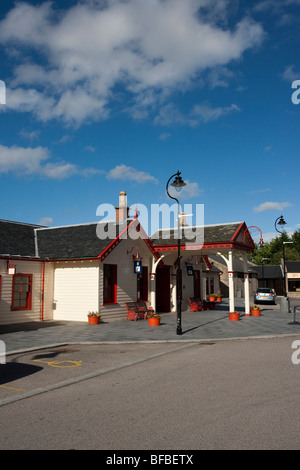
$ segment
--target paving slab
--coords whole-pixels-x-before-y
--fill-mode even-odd
[[[186,311],[182,312],[182,335],[176,335],[177,322],[175,313],[165,313],[161,315],[161,326],[151,328],[146,320],[126,321],[126,315],[123,320],[102,323],[98,325],[90,325],[86,322],[48,321],[36,322],[14,325],[0,326],[0,340],[4,342],[6,354],[22,351],[26,351],[53,346],[58,346],[72,344],[142,342],[188,342],[202,340],[221,340],[237,338],[249,338],[285,335],[300,335],[300,321],[293,322],[293,314],[280,312],[280,305],[270,306],[262,306],[261,317],[245,317],[244,299],[236,299],[236,307],[241,313],[240,321],[234,322],[228,319],[228,301],[226,298],[216,309],[200,312],[194,312]]]

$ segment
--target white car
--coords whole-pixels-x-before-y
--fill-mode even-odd
[[[276,296],[276,295],[272,289],[270,288],[258,288],[254,294],[254,302],[257,304],[261,302],[266,302],[270,303],[275,304]]]

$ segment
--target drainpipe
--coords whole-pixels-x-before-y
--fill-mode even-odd
[[[41,301],[41,321],[44,321],[44,296],[45,278],[45,261],[43,261],[42,276],[42,288],[41,292],[42,296]]]

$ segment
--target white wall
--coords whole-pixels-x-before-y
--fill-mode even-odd
[[[80,321],[87,321],[87,315],[90,310],[98,310],[99,261],[68,261],[66,262],[58,262],[53,264],[54,270],[54,291],[53,298],[54,307],[53,314],[53,320]]]
[[[136,246],[139,250],[139,254],[142,258],[142,265],[148,267],[148,298],[150,301],[150,286],[151,263],[152,257],[151,253],[143,240],[132,240],[129,238],[126,240],[122,240],[103,262],[100,266],[99,285],[100,308],[103,320],[111,321],[119,319],[123,319],[126,320],[127,312],[125,302],[137,300],[137,274],[134,273],[134,265],[132,256],[136,254]],[[103,305],[103,269],[104,264],[117,264],[117,282],[118,286],[117,293],[117,303],[112,305]]]

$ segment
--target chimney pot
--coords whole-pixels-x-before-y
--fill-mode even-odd
[[[116,210],[116,221],[122,222],[126,220],[129,216],[129,207],[127,207],[127,196],[126,191],[121,191],[119,194],[119,205],[115,208]]]

